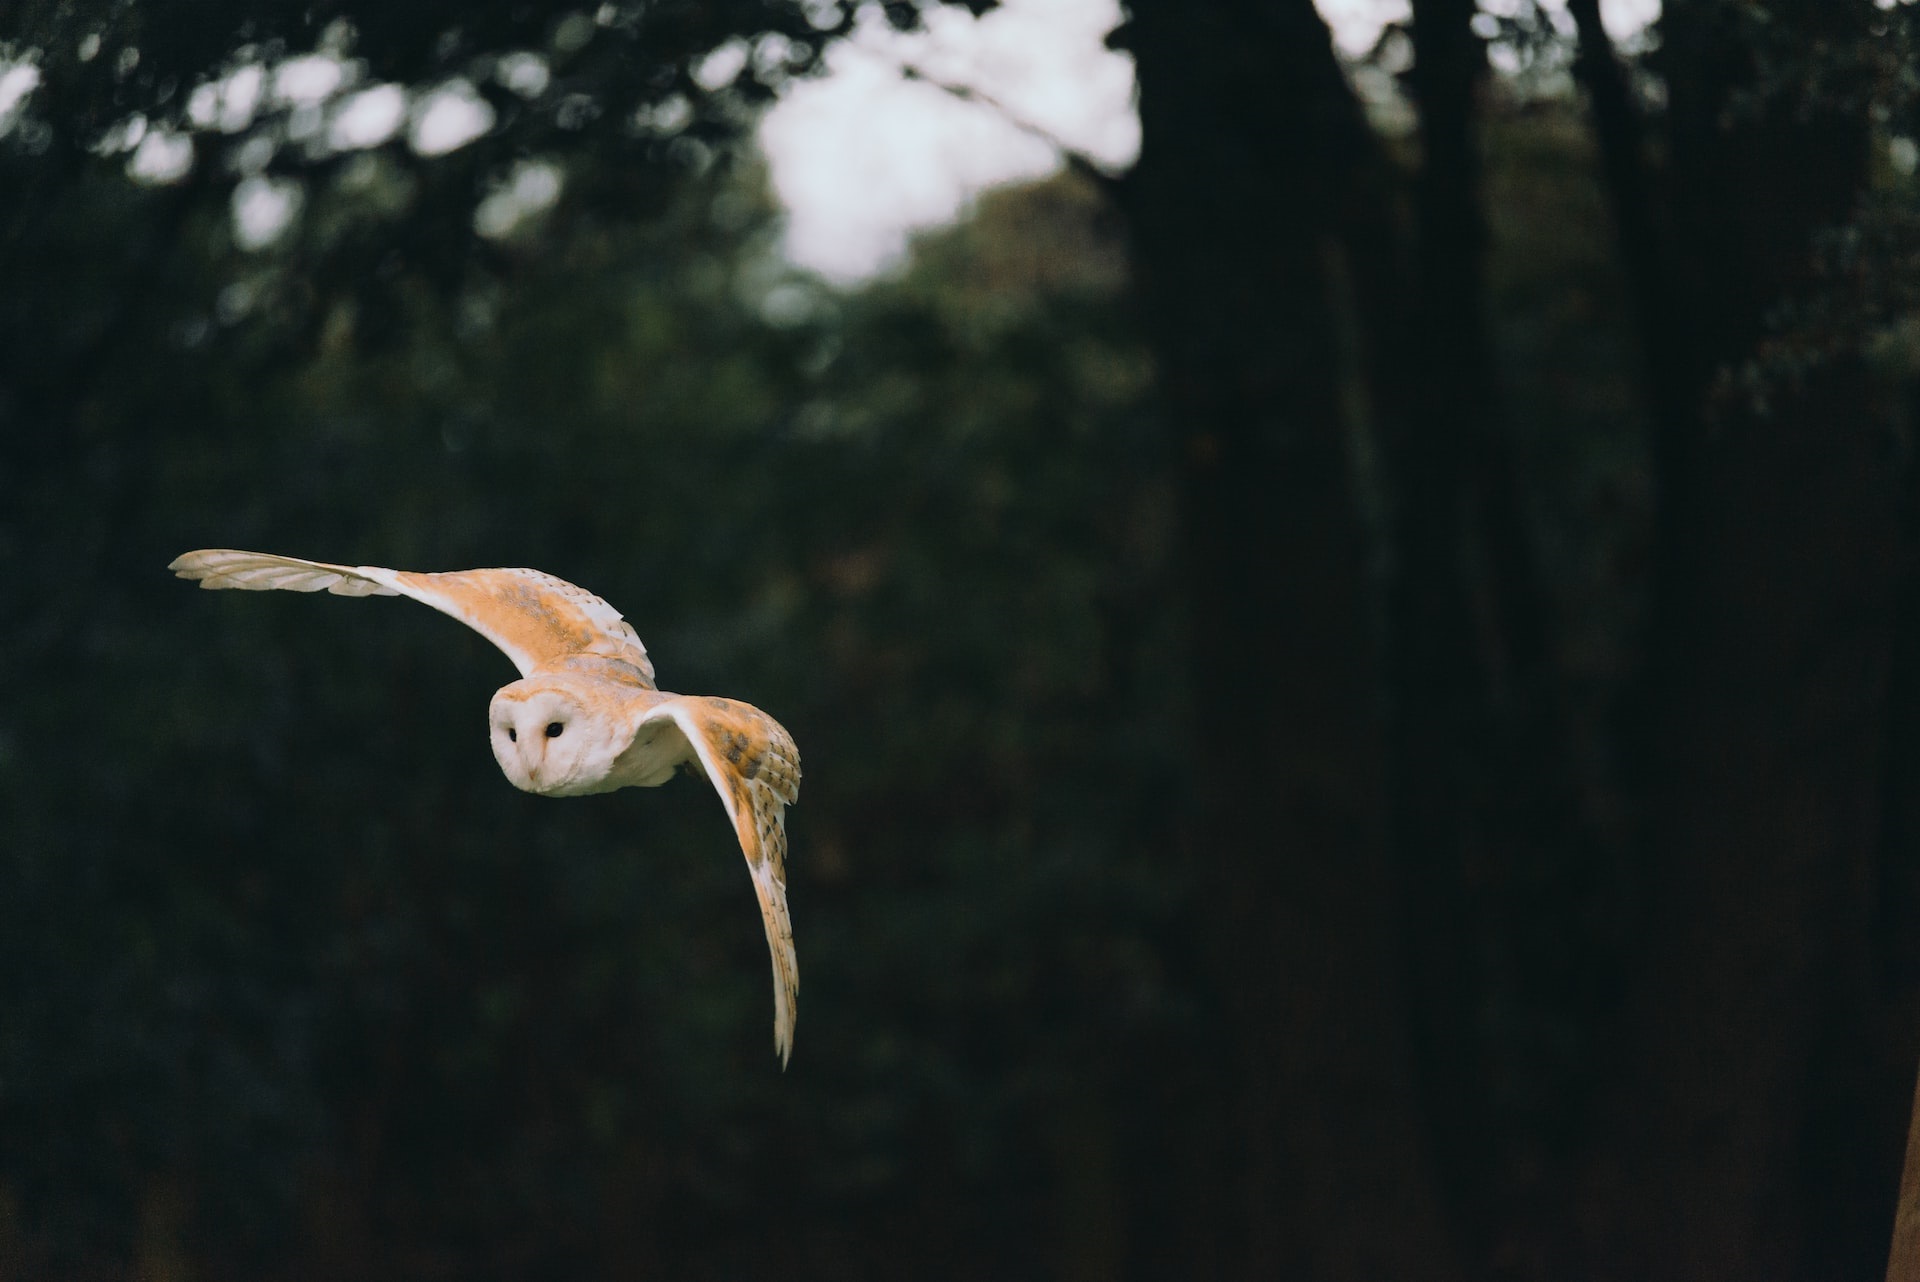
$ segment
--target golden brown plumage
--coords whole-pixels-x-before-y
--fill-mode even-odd
[[[798,751],[785,729],[758,708],[732,700],[657,691],[651,660],[635,632],[607,602],[568,582],[530,569],[484,569],[444,573],[415,573],[368,566],[351,567],[227,549],[187,552],[168,567],[203,587],[408,596],[462,621],[507,653],[522,677],[497,691],[490,705],[490,737],[497,761],[514,786],[544,796],[571,796],[664,783],[682,763],[698,762],[721,798],[752,875],[770,949],[774,979],[776,1050],[784,1066],[790,1056],[797,1002],[797,965],[785,892],[785,806],[796,802],[801,774]]]

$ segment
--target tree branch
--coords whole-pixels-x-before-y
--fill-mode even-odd
[[[1124,177],[1085,151],[1070,144],[1051,131],[1027,118],[984,90],[934,77],[916,64],[902,61],[899,65],[903,79],[927,84],[961,101],[987,107],[1016,129],[1044,143],[1056,152],[1070,170],[1090,180],[1104,192],[1115,195]]]

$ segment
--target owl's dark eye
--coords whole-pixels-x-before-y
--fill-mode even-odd
[[[507,736],[511,742],[517,742],[517,733],[515,729],[510,726],[507,730]]]
[[[563,733],[564,727],[562,723],[557,721],[548,723],[545,729],[546,737],[551,738],[559,737]]]

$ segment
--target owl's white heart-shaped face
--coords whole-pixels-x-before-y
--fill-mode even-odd
[[[619,785],[609,779],[613,762],[630,736],[617,734],[604,713],[592,708],[561,679],[546,677],[514,682],[497,692],[490,706],[490,741],[495,756],[507,779],[523,791],[546,796],[573,796],[611,790]]]

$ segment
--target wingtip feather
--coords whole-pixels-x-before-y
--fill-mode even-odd
[[[797,990],[797,977],[783,973],[776,960],[774,986],[776,1011],[774,1037],[776,1051],[783,1073],[788,1067],[792,1049],[795,1025],[795,1014],[793,997],[787,989],[787,984],[792,983]]]
[[[388,582],[389,572],[375,567],[350,567],[275,555],[228,549],[200,549],[177,556],[168,566],[180,578],[198,581],[203,589],[284,590],[303,592],[325,591],[342,596],[399,595],[398,589]]]
[[[789,1063],[797,1019],[798,973],[784,885],[766,862],[749,866],[761,908],[771,959],[775,1011],[774,1024],[775,1049],[784,1072]]]

